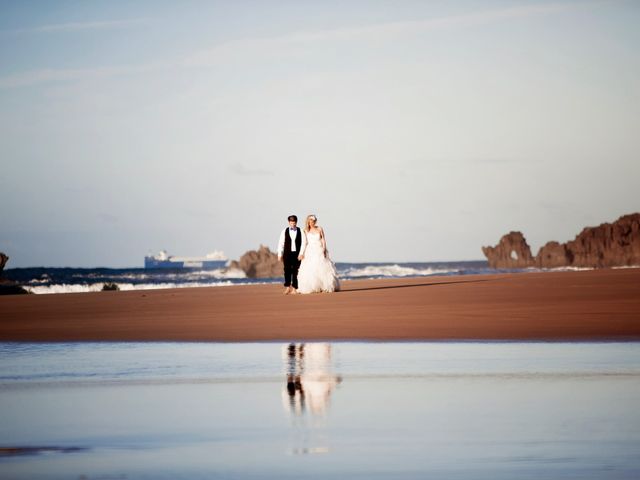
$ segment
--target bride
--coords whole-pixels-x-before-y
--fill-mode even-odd
[[[340,287],[336,269],[334,264],[329,257],[326,247],[326,239],[323,229],[317,225],[317,217],[314,215],[308,215],[305,224],[305,230],[308,243],[298,273],[298,292],[304,294],[318,292],[331,292],[338,291]]]

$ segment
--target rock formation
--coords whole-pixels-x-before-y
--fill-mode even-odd
[[[542,268],[553,268],[566,266],[571,264],[570,253],[567,249],[565,244],[561,244],[555,241],[550,241],[545,244],[539,251],[535,258],[535,266]]]
[[[494,247],[482,247],[482,251],[489,260],[491,268],[525,268],[532,265],[533,261],[530,248],[521,232],[516,232],[512,231],[501,238],[498,244]]]
[[[592,267],[602,267],[640,265],[640,212],[622,217],[612,224],[605,223],[597,227],[586,227],[573,241],[566,243],[573,256],[573,264]]]
[[[4,253],[0,252],[0,279],[2,279],[2,271],[4,270],[4,266],[6,265],[9,260],[9,256],[8,258]]]
[[[613,223],[605,223],[595,227],[587,227],[572,241],[562,244],[551,240],[541,248],[535,258],[531,257],[530,249],[523,235],[519,232],[512,232],[502,237],[498,245],[494,247],[482,247],[483,252],[487,258],[492,268],[521,268],[530,267],[549,268],[570,266],[600,268],[618,266],[640,266],[640,212],[623,216]]]
[[[3,253],[0,252],[0,295],[19,294],[25,294],[30,293],[15,282],[3,278],[2,273],[5,266],[9,259],[9,257]]]
[[[257,251],[249,251],[242,255],[239,261],[235,261],[230,262],[229,267],[239,269],[244,271],[247,277],[252,278],[271,278],[283,276],[283,266],[281,261],[279,261],[277,255],[271,251],[267,246],[261,245]]]
[[[1,275],[3,270],[9,258],[8,256],[1,252],[0,253],[0,277]]]

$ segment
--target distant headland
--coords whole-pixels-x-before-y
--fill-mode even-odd
[[[523,234],[517,231],[513,231],[503,236],[496,246],[481,247],[492,268],[525,268],[529,267],[546,268],[568,267],[589,268],[599,268],[623,266],[640,266],[640,213],[634,213],[621,217],[613,223],[604,223],[596,227],[586,227],[573,240],[562,244],[555,241],[549,241],[540,249],[535,257],[531,255],[531,250]]]

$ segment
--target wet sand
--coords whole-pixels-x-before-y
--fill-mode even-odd
[[[555,341],[576,340],[640,340],[640,268],[610,270],[432,277],[397,279],[344,281],[342,291],[332,294],[296,295],[283,296],[280,284],[69,294],[0,296],[0,341],[222,341],[226,342],[312,340],[541,340]]]

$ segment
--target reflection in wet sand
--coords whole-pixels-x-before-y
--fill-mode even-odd
[[[328,433],[325,417],[329,406],[331,394],[340,382],[341,378],[333,373],[332,356],[332,348],[330,344],[321,343],[296,344],[292,343],[283,347],[283,357],[286,373],[286,386],[282,393],[285,409],[292,416],[290,453],[294,455],[325,454],[330,452]]]
[[[375,343],[289,344],[267,342],[251,344],[0,344],[0,479],[90,479],[221,478],[227,479],[312,477],[326,479],[400,478],[487,479],[494,480],[564,478],[587,480],[639,478],[640,466],[640,343]]]
[[[314,415],[321,415],[325,414],[329,405],[331,393],[341,381],[340,377],[332,372],[331,344],[321,343],[296,344],[292,343],[284,348],[284,356],[286,364],[286,388],[284,392],[285,405],[289,412],[299,416],[309,411]]]

